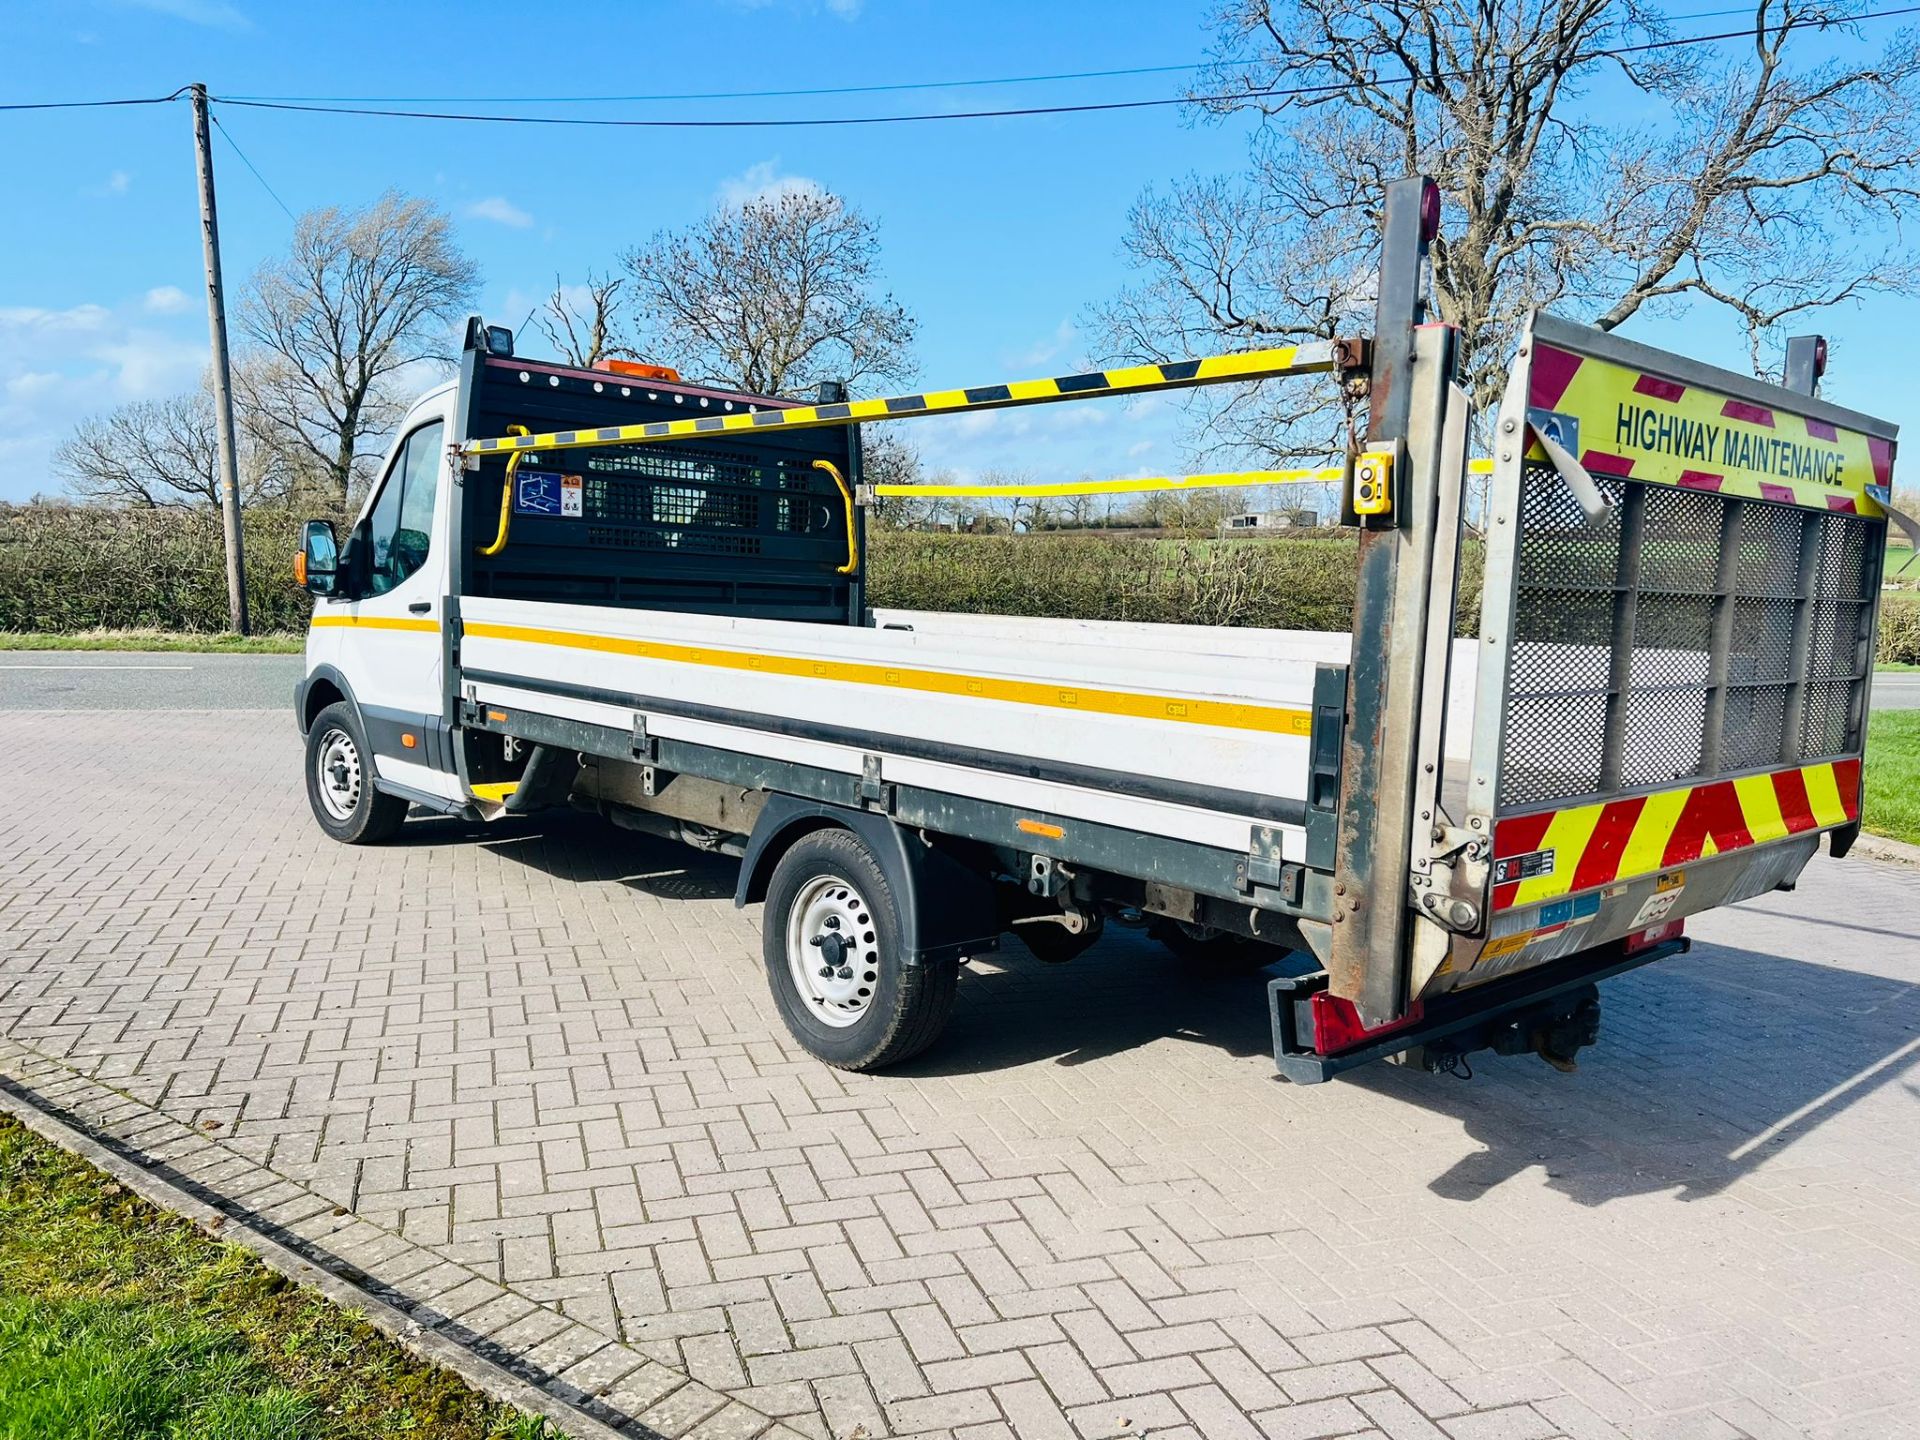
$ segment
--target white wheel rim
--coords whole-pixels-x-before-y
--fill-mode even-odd
[[[321,801],[329,816],[339,822],[351,819],[359,801],[362,782],[362,768],[358,750],[351,736],[341,729],[332,727],[322,738],[316,757],[316,775]]]
[[[836,875],[815,876],[802,886],[788,912],[786,945],[790,976],[812,1015],[836,1029],[852,1026],[866,1014],[877,985],[880,958],[872,910],[854,886]]]

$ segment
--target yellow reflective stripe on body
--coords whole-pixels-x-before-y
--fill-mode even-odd
[[[1753,843],[1759,844],[1786,837],[1790,832],[1784,817],[1771,773],[1734,778],[1732,782],[1743,813],[1747,830]],[[1831,774],[1830,767],[1813,767],[1826,769]]]
[[[1829,762],[1809,767],[1803,773],[1810,809],[1819,827],[1824,828],[1838,826],[1848,822],[1846,807],[1839,791],[1837,770],[1833,763]]]
[[[1691,794],[1689,788],[1659,792],[1649,795],[1622,854],[1622,860],[1615,873],[1620,877],[1653,873],[1663,868],[1666,849]]]
[[[1075,684],[1008,679],[901,666],[767,654],[470,620],[465,626],[465,636],[626,655],[635,658],[793,678],[813,679],[1008,702],[1134,718],[1162,720],[1304,737],[1312,732],[1310,710],[1109,690]]]
[[[1604,805],[1590,805],[1557,813],[1549,825],[1539,848],[1553,851],[1557,857],[1566,856],[1564,864],[1557,860],[1555,869],[1544,875],[1522,880],[1514,904],[1523,905],[1565,893],[1568,887],[1568,878],[1596,828]]]
[[[780,406],[679,420],[566,430],[528,436],[505,436],[468,441],[463,450],[470,454],[578,449],[611,444],[634,444],[712,434],[734,434],[758,430],[796,430],[1000,408],[1300,374],[1326,373],[1337,369],[1336,349],[1341,342],[1324,342],[1055,377],[882,398],[789,407]]]
[[[311,622],[313,628],[346,627],[408,631],[437,632],[440,628],[437,620],[400,617],[387,617],[348,615],[331,616],[314,616]]]

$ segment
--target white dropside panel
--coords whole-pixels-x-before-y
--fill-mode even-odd
[[[1076,641],[1069,622],[1056,644],[1039,632],[1015,642],[994,633],[861,628],[477,598],[463,601],[463,667],[627,696],[714,707],[742,716],[776,716],[870,737],[875,751],[891,736],[1261,796],[1305,798],[1314,662],[1291,654],[1284,634],[1263,654],[1236,656]]]
[[[1265,822],[1227,811],[1209,810],[981,769],[881,754],[881,780],[977,800],[1238,852],[1246,848],[1252,826]],[[710,721],[647,714],[649,734],[851,775],[862,774],[866,751]],[[617,729],[630,725],[634,708],[552,695],[488,681],[474,685],[478,702],[513,711],[539,713]],[[1305,831],[1297,826],[1280,826],[1284,859],[1304,859]]]
[[[1349,633],[1009,616],[877,608],[873,613],[877,626],[907,627],[926,638],[959,637],[1012,647],[1040,646],[1048,649],[1119,650],[1127,657],[1121,664],[1156,661],[1163,656],[1191,659],[1216,656],[1215,664],[1292,662],[1348,664],[1352,638]],[[1471,734],[1479,645],[1469,638],[1453,642],[1445,755],[1466,764],[1471,755]]]

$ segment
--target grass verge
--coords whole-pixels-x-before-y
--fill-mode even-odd
[[[110,1179],[0,1114],[0,1440],[516,1440],[555,1435],[543,1422],[499,1405],[403,1350],[364,1321],[276,1275],[241,1247],[225,1244],[138,1198]]]
[[[305,635],[292,633],[272,633],[243,636],[231,633],[198,633],[137,629],[125,630],[99,630],[47,634],[17,631],[0,631],[0,650],[31,651],[95,651],[296,654],[304,652]]]
[[[1863,826],[1869,832],[1920,845],[1920,710],[1875,711],[1870,715],[1864,779]]]

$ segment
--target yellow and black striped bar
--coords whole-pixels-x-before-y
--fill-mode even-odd
[[[758,430],[798,430],[1012,407],[1335,371],[1347,363],[1343,357],[1365,353],[1361,342],[1337,340],[1082,374],[884,398],[617,426],[472,440],[463,449],[471,455],[528,450],[543,452],[670,440],[703,435]]]

